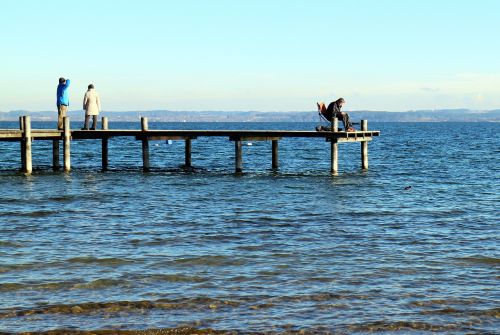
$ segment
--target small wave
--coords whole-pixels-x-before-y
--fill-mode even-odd
[[[496,308],[480,310],[470,310],[458,309],[450,307],[446,308],[440,309],[422,311],[421,314],[428,315],[443,315],[450,314],[465,315],[481,317],[487,317],[500,318],[500,308]]]
[[[38,283],[0,283],[0,292],[19,291],[23,290],[38,291],[50,291],[79,289],[83,289],[94,290],[108,287],[121,286],[127,285],[128,281],[119,279],[99,279],[83,283],[79,282],[69,281],[56,282]]]
[[[383,210],[379,210],[375,211],[369,210],[366,210],[362,211],[354,211],[353,214],[357,217],[373,217],[392,216],[396,216],[401,213],[397,211]]]
[[[0,216],[17,217],[28,217],[33,218],[46,217],[54,215],[59,213],[59,211],[55,210],[36,210],[38,211],[22,212],[16,212],[0,213]]]
[[[175,259],[175,263],[187,263],[191,265],[197,265],[218,266],[230,266],[243,265],[247,262],[240,258],[229,257],[220,255],[208,255],[206,256],[192,257]]]
[[[123,285],[129,283],[125,280],[115,279],[98,279],[93,281],[85,283],[79,283],[72,285],[73,290],[74,289],[102,289],[102,288],[118,286]]]
[[[51,291],[70,288],[74,285],[68,282],[51,282],[49,283],[28,284],[22,283],[4,283],[0,284],[0,292],[18,291],[23,290],[28,290],[32,291],[33,290],[39,291],[44,290]]]
[[[456,258],[457,261],[469,263],[482,265],[499,266],[500,264],[500,258],[491,257],[483,256],[470,256],[472,257],[468,257]]]
[[[476,316],[489,316],[493,317],[497,319],[500,318],[500,308],[491,308],[493,309],[476,310],[470,311],[469,314]]]
[[[154,275],[150,275],[142,277],[141,279],[146,280],[157,281],[176,282],[183,283],[181,282],[192,283],[200,283],[206,281],[206,278],[205,278],[198,276],[192,276],[181,274],[152,274]]]
[[[29,263],[11,264],[0,264],[0,273],[15,272],[17,271],[36,270],[63,267],[68,267],[67,262],[63,261],[54,261],[52,262],[33,262]],[[78,264],[78,262],[74,262],[72,263]]]
[[[81,200],[81,196],[73,195],[57,195],[59,196],[54,196],[50,197],[47,199],[48,201],[57,202],[71,202],[75,200]]]
[[[127,301],[105,302],[88,302],[76,304],[63,304],[44,306],[39,308],[29,309],[14,309],[4,312],[0,312],[0,318],[8,318],[19,317],[42,314],[94,314],[98,313],[111,314],[122,312],[133,313],[140,313],[146,310],[156,309],[169,310],[178,310],[182,309],[197,310],[216,310],[225,307],[236,307],[240,305],[240,302],[228,300],[224,300],[205,297],[199,297],[188,299],[172,299],[174,300],[163,299],[152,301],[147,300],[141,301]]]
[[[101,200],[104,196],[100,194],[96,194],[92,193],[93,194],[74,194],[58,195],[47,198],[46,200],[50,202],[63,203],[76,201],[93,200]]]
[[[99,258],[88,256],[84,256],[86,257],[77,257],[71,258],[67,260],[68,263],[87,264],[94,264],[104,266],[120,266],[126,264],[127,264],[135,262],[133,260],[118,258]]]
[[[317,302],[332,301],[336,301],[342,299],[363,299],[364,296],[351,294],[352,293],[339,293],[323,292],[318,293],[310,294],[284,296],[271,298],[270,300],[276,303],[278,302],[282,303],[301,302]]]
[[[2,199],[2,203],[7,204],[7,203],[11,204],[15,204],[17,203],[22,204],[27,203],[30,201],[25,198],[9,198],[5,197],[3,198]]]
[[[465,305],[463,306],[477,304],[481,302],[480,300],[471,298],[472,299],[437,299],[427,300],[415,301],[410,304],[412,305],[422,307],[437,307],[441,306],[458,305]]]
[[[14,291],[22,289],[25,285],[18,283],[3,283],[1,284],[0,285],[0,292]]]
[[[262,245],[240,245],[242,246],[237,246],[236,249],[246,251],[259,251],[263,249]]]
[[[0,247],[20,248],[24,246],[22,244],[9,241],[4,241],[0,240]]]
[[[0,265],[0,273],[5,273],[13,271],[21,271],[38,267],[42,267],[39,265],[44,263],[26,263],[24,264],[8,264]]]
[[[447,324],[441,325],[424,322],[400,321],[373,321],[375,322],[364,323],[362,324],[350,325],[347,327],[350,332],[372,332],[405,331],[427,331],[436,332],[451,331],[456,330],[463,329],[463,326],[458,324]]]

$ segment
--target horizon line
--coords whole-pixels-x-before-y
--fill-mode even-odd
[[[318,112],[315,110],[294,111],[292,110],[279,110],[281,111],[273,110],[262,111],[256,110],[183,110],[155,109],[138,109],[136,110],[101,110],[100,113],[126,113],[149,112],[161,112],[184,113],[305,113]],[[366,109],[348,110],[344,110],[344,112],[371,112],[378,113],[382,112],[387,113],[401,113],[427,111],[460,111],[483,112],[491,112],[500,110],[500,107],[491,109],[472,109],[463,107],[461,108],[449,108],[427,109],[415,109],[395,111],[385,110],[372,110]],[[35,110],[15,109],[17,110],[4,111],[0,111],[0,113],[14,113],[18,112],[37,113],[57,113],[57,110]],[[82,109],[68,110],[68,112],[84,112],[83,108]]]

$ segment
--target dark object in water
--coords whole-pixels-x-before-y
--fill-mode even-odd
[[[407,186],[403,189],[408,190],[409,190],[413,187],[411,186]]]

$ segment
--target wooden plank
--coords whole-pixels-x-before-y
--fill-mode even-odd
[[[31,129],[31,139],[46,139],[48,140],[59,139],[61,138],[62,131],[53,130],[49,130]],[[13,129],[5,130],[0,130],[0,141],[13,141],[22,139],[22,132],[21,128],[18,130]],[[22,118],[20,117],[20,123]]]
[[[23,138],[25,154],[24,153],[25,159],[24,164],[25,164],[24,168],[24,172],[27,173],[32,173],[32,149],[31,126],[31,121],[30,116],[24,116],[23,123],[24,127],[23,132]]]
[[[174,136],[170,135],[164,136],[154,136],[145,135],[141,136],[137,136],[136,139],[139,140],[145,140],[143,139],[150,140],[163,140],[161,141],[168,140],[179,140],[196,139],[196,137],[194,136]]]
[[[270,141],[281,140],[282,138],[283,137],[279,137],[271,136],[273,137],[267,136],[231,136],[229,137],[230,141]]]
[[[53,140],[52,143],[52,155],[53,153],[52,160],[52,167],[54,171],[59,170],[60,168],[60,163],[59,158],[60,154],[60,150],[59,145],[60,147],[60,141],[58,140]]]
[[[149,171],[150,169],[149,142],[147,138],[143,138],[142,141],[142,149],[143,167],[143,171]],[[141,117],[141,128],[142,132],[147,132],[148,130],[148,119],[145,117]]]
[[[339,143],[348,143],[363,142],[370,141],[374,140],[370,137],[368,137],[362,138],[364,137],[360,137],[356,138],[335,138],[335,140]],[[330,142],[331,140],[330,138],[326,138],[326,142]]]
[[[342,138],[353,138],[369,136],[379,136],[380,132],[378,131],[363,131],[349,132],[341,131],[343,132],[338,132],[334,134],[335,137]]]
[[[109,141],[107,137],[102,138],[102,149],[101,153],[102,159],[102,170],[107,172],[109,164],[108,147],[108,141]],[[108,118],[106,117],[102,117],[102,129],[104,130],[108,130]]]
[[[331,169],[330,173],[333,175],[337,175],[338,173],[338,143],[336,138],[332,138],[331,141]],[[332,132],[335,132],[334,133],[338,131],[338,119],[333,117],[332,122]]]
[[[255,140],[261,139],[266,140],[280,139],[284,137],[311,138],[325,138],[334,136],[341,137],[379,136],[381,131],[337,132],[333,133],[325,131],[312,131],[266,130],[147,130],[147,136],[169,136],[174,137],[178,136],[180,139],[201,137],[228,137],[244,139],[246,138],[251,139],[256,138]],[[141,130],[123,130],[115,129],[113,130],[98,130],[92,131],[72,130],[71,135],[72,139],[99,139],[113,137],[137,137],[141,140],[145,133]],[[36,129],[32,131],[32,138],[37,139],[42,139],[46,138],[50,140],[63,136],[62,131],[46,129]],[[0,130],[0,140],[5,139],[16,138],[21,139],[21,130],[9,129],[7,130]]]
[[[236,173],[240,173],[244,170],[242,170],[243,165],[242,154],[242,142],[238,140],[236,140],[235,142],[234,140],[235,146],[235,171]]]
[[[192,147],[192,141],[190,138],[186,138],[188,139],[185,139],[185,167],[188,168],[192,166],[192,162],[191,158],[192,154],[191,155]]]
[[[71,143],[70,145],[71,139],[70,118],[68,117],[64,117],[63,120],[63,151],[64,171],[68,173],[71,169],[70,149]]]
[[[276,170],[279,166],[278,146],[278,140],[272,140],[272,169]]]
[[[22,129],[21,122],[23,122],[22,119],[24,117],[20,117],[20,130],[13,130],[3,131],[0,135],[0,141],[20,141],[22,138]]]
[[[21,162],[21,171],[25,171],[26,169],[26,157],[25,142],[22,138],[20,141]],[[22,137],[24,132],[24,116],[20,116],[19,119],[19,123],[21,134]]]
[[[368,170],[368,141],[365,141],[361,142],[361,161],[362,169],[366,170],[367,168]],[[368,121],[366,120],[361,120],[361,130],[363,131],[367,131],[368,129]]]

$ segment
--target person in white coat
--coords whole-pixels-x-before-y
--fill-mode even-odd
[[[85,111],[85,119],[84,126],[81,130],[89,130],[89,121],[91,115],[93,118],[92,126],[91,130],[95,130],[97,125],[97,119],[100,109],[101,109],[99,95],[94,89],[94,85],[90,84],[86,93],[85,94],[83,102],[83,108]]]

